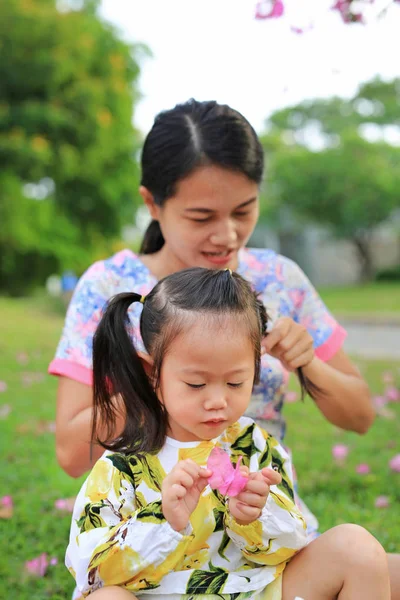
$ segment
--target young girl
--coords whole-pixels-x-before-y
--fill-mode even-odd
[[[234,599],[292,600],[296,595],[309,599],[390,600],[387,560],[384,551],[373,537],[357,526],[340,526],[307,545],[306,525],[294,502],[290,459],[278,442],[244,415],[260,372],[261,344],[267,321],[265,310],[243,278],[227,269],[222,271],[193,268],[174,273],[160,281],[146,298],[134,293],[118,294],[109,304],[94,336],[93,359],[94,416],[92,433],[94,438],[99,423],[108,423],[108,433],[101,442],[107,450],[98,461],[81,490],[76,501],[66,561],[81,594],[99,600],[150,597],[171,600],[208,597]],[[206,464],[214,447],[224,450],[235,464],[242,459],[244,487],[236,496],[219,484],[209,485],[219,474]],[[127,310],[133,302],[143,302],[140,329],[145,351],[136,349],[128,332]],[[125,422],[119,438],[112,439],[117,418]],[[222,475],[233,478],[232,465]],[[302,551],[287,565],[288,561],[303,547]],[[308,379],[300,376],[307,390]]]

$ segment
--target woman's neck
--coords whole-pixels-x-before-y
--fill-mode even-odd
[[[170,252],[167,245],[164,245],[159,251],[151,254],[140,255],[140,258],[143,263],[155,277],[159,280],[171,274],[188,267],[176,257]]]

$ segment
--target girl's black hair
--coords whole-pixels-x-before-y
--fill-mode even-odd
[[[255,131],[248,121],[238,112],[226,105],[221,105],[214,101],[201,102],[191,99],[185,103],[176,105],[173,109],[161,112],[156,118],[152,128],[146,138],[143,148],[141,161],[142,173],[141,184],[150,191],[157,205],[162,206],[167,199],[175,194],[177,183],[189,175],[198,167],[208,165],[215,165],[232,171],[239,172],[258,184],[262,181],[264,161],[262,147]],[[165,242],[158,221],[153,220],[145,233],[140,252],[145,255],[159,251]]]
[[[167,432],[168,416],[156,393],[158,386],[163,359],[170,344],[188,324],[188,317],[202,318],[234,315],[237,322],[247,325],[254,349],[255,371],[254,383],[258,382],[260,373],[261,341],[266,334],[268,317],[264,306],[246,281],[239,275],[228,270],[222,271],[197,267],[180,271],[161,279],[146,298],[140,318],[140,332],[147,352],[153,360],[153,368],[151,376],[146,373],[142,361],[128,333],[129,321],[127,314],[130,305],[141,300],[141,295],[134,293],[122,293],[111,299],[102,317],[95,334],[93,344],[93,382],[94,408],[92,428],[92,439],[108,449],[128,453],[154,453],[163,446]],[[115,429],[117,417],[121,412],[121,402],[126,424],[120,436],[112,441],[112,434]],[[299,369],[302,391],[312,395],[316,390]],[[98,423],[105,424],[107,431],[105,439],[100,439],[96,436]]]

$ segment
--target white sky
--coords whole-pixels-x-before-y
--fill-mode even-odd
[[[102,0],[101,14],[118,26],[128,41],[147,43],[154,56],[143,62],[140,83],[143,98],[136,110],[135,123],[145,133],[149,130],[157,113],[191,97],[201,100],[214,99],[228,104],[242,112],[258,131],[262,130],[265,119],[274,110],[309,98],[334,95],[348,96],[354,93],[358,85],[378,74],[385,78],[400,76],[400,4],[391,6],[383,18],[371,20],[367,26],[342,24],[338,15],[328,9],[334,0],[286,0],[286,15],[283,19],[256,21],[254,17],[256,0]],[[315,21],[314,27],[301,36],[290,31],[290,26],[309,27],[311,14]],[[376,0],[370,11],[389,5],[389,0]]]

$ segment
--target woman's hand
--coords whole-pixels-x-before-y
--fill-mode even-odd
[[[208,469],[202,468],[189,458],[178,463],[167,476],[164,480],[162,486],[162,508],[164,516],[174,530],[179,532],[185,529],[188,524],[191,515],[197,506],[200,496],[207,484],[212,471]]]
[[[265,468],[258,472],[248,474],[248,481],[243,491],[236,497],[229,499],[229,512],[239,524],[246,525],[258,519],[266,503],[270,490],[270,486],[279,484],[281,481],[281,475],[277,472],[270,468]]]
[[[314,352],[313,339],[304,326],[297,323],[292,319],[288,317],[280,317],[275,323],[272,329],[264,338],[262,342],[262,352],[270,355],[280,360],[284,367],[289,371],[293,371],[300,367],[305,367],[314,359]]]

